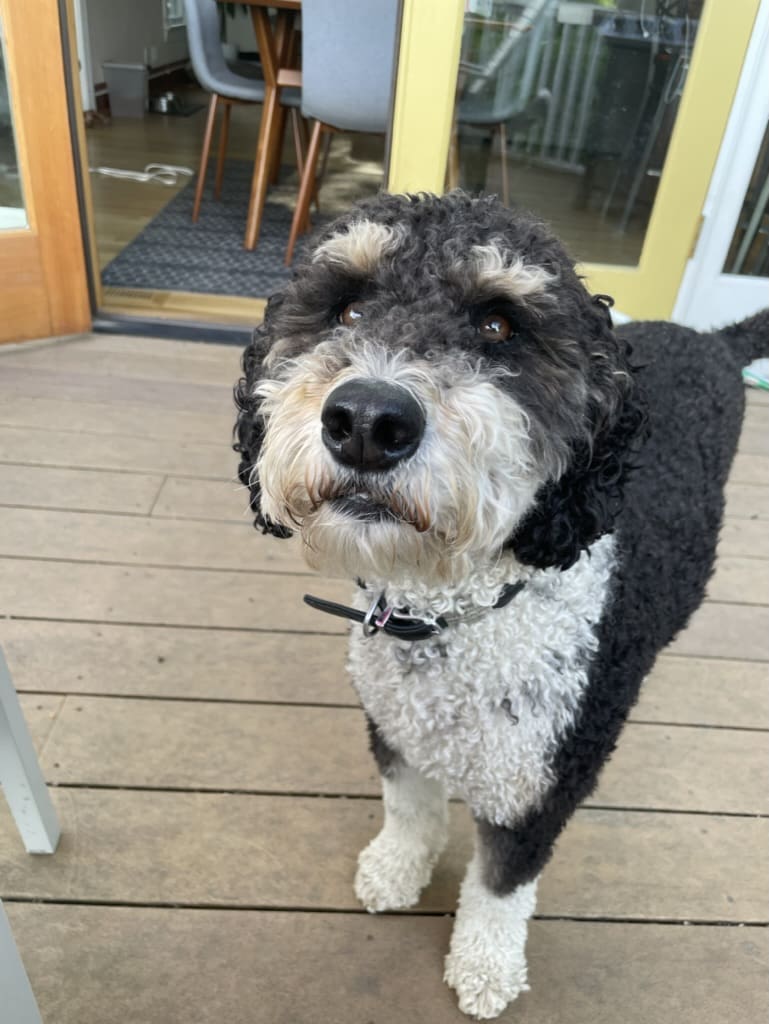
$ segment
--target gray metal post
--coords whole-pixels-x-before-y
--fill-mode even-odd
[[[11,1024],[42,1024],[42,1020],[23,964],[10,929],[10,924],[0,900],[0,996],[3,1018]]]
[[[50,854],[55,851],[60,834],[58,818],[49,795],[26,724],[22,715],[17,696],[3,652],[0,647],[0,783],[28,853]]]

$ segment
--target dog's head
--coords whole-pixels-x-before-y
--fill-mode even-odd
[[[643,419],[623,345],[613,334],[607,307],[589,295],[560,243],[541,222],[489,199],[454,193],[446,196],[383,196],[362,204],[328,228],[289,286],[270,300],[264,321],[244,355],[245,375],[236,388],[241,480],[249,486],[257,526],[280,537],[300,530],[309,564],[329,572],[375,581],[408,578],[456,582],[510,548],[523,564],[568,568],[595,539],[611,529],[620,507],[626,460]]]

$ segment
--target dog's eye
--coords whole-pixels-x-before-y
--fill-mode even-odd
[[[477,329],[480,335],[485,339],[490,341],[501,342],[509,340],[513,336],[514,331],[508,319],[504,316],[496,312],[492,312],[484,317],[477,325]]]
[[[338,323],[348,326],[354,326],[364,315],[361,304],[357,302],[350,302],[338,315]]]

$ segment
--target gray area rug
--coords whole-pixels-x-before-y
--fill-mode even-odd
[[[259,241],[252,253],[243,249],[243,242],[253,166],[250,161],[227,161],[221,197],[218,201],[213,199],[214,167],[210,167],[198,223],[193,225],[191,217],[196,179],[189,182],[103,271],[101,280],[108,286],[244,296],[261,298],[268,297],[291,279],[292,272],[283,263],[293,210],[278,203],[266,202]],[[313,227],[317,228],[323,220],[313,216]]]

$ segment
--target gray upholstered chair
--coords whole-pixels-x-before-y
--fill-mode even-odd
[[[196,77],[202,86],[211,93],[192,216],[193,223],[198,219],[217,114],[220,105],[224,107],[219,142],[214,192],[214,197],[219,198],[223,178],[225,157],[228,139],[231,108],[234,103],[263,103],[266,88],[262,79],[255,76],[237,73],[228,66],[223,55],[220,36],[219,7],[215,0],[184,0],[190,57]],[[299,138],[298,109],[301,97],[300,90],[288,88],[281,91],[281,103],[291,109],[298,160],[301,165]]]
[[[336,130],[360,132],[384,133],[388,128],[396,62],[399,0],[302,0],[302,115],[314,120],[286,254],[286,265],[290,264],[297,237],[308,220],[310,202],[314,191],[317,164],[322,133]]]

